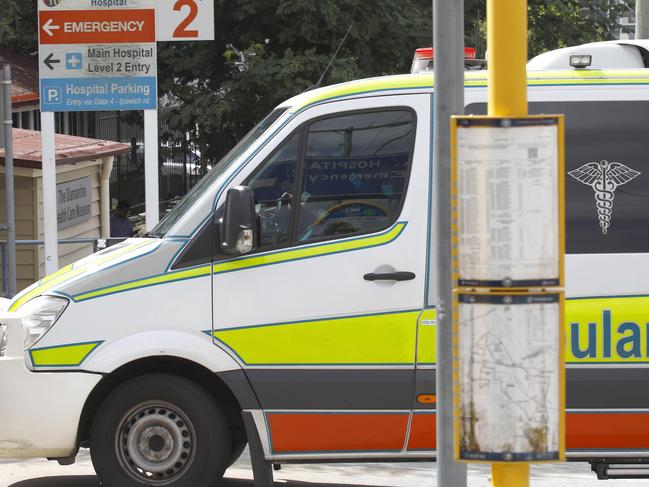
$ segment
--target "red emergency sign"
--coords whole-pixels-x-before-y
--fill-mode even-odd
[[[40,44],[82,44],[105,43],[144,43],[156,41],[155,24],[155,9],[129,9],[127,10],[84,10],[62,11],[41,11],[39,15],[40,37]]]

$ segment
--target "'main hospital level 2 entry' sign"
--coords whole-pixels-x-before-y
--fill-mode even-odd
[[[156,4],[156,0],[39,0],[39,64],[42,111],[144,110],[157,108]]]

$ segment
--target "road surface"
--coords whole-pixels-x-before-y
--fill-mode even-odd
[[[281,470],[275,473],[275,486],[280,487],[436,487],[435,465],[431,463],[399,463],[395,464],[381,464],[329,465],[325,464],[309,465],[284,465]],[[88,452],[84,450],[80,452],[76,465],[63,467],[54,462],[43,460],[0,460],[0,487],[98,487],[99,483],[94,473]],[[588,464],[570,464],[546,465],[533,467],[531,487],[642,487],[649,485],[647,480],[619,480],[597,481]],[[226,472],[226,480],[222,487],[254,487],[248,453],[244,452],[241,459]],[[468,486],[473,487],[491,487],[490,471],[488,467],[470,467]]]

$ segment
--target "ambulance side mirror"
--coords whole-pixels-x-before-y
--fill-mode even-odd
[[[254,199],[254,194],[251,188],[244,186],[238,186],[228,191],[224,210],[224,214],[221,225],[221,248],[222,252],[228,255],[242,255],[251,252],[255,247],[257,241],[256,230],[256,219]]]

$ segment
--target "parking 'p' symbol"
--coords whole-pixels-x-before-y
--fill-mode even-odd
[[[47,99],[48,103],[61,103],[61,89],[57,87],[49,87],[47,90]]]

